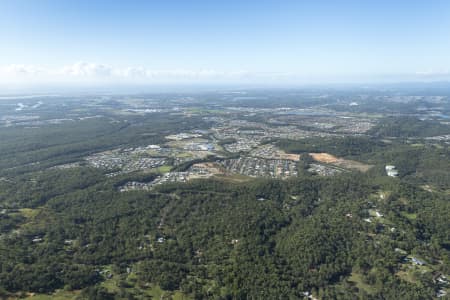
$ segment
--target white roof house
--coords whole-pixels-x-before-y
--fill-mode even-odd
[[[396,177],[398,176],[398,172],[395,166],[393,165],[386,165],[385,168],[387,175],[391,177]]]

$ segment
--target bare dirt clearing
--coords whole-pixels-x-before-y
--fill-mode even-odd
[[[309,153],[312,157],[316,161],[328,164],[330,164],[347,169],[355,170],[363,172],[367,172],[367,171],[374,166],[366,164],[360,162],[339,158],[328,153]]]

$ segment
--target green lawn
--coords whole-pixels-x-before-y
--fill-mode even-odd
[[[354,272],[352,272],[350,277],[348,279],[349,282],[353,282],[356,286],[358,289],[363,290],[367,293],[370,294],[372,294],[376,292],[376,290],[374,287],[367,284],[363,282],[363,279],[361,274]]]
[[[126,281],[131,287],[124,289],[134,295],[138,299],[149,299],[149,297],[152,299],[173,299],[177,300],[186,299],[192,299],[179,291],[165,291],[161,289],[158,285],[151,284],[148,288],[142,288],[136,284],[137,280],[136,274],[132,273],[127,276]],[[101,286],[105,288],[110,292],[116,293],[120,291],[119,285],[119,275],[112,273],[113,277],[102,282]],[[110,266],[107,266],[103,269],[112,271],[111,270]]]
[[[165,173],[170,172],[170,171],[172,167],[167,165],[166,165],[159,167],[155,170],[160,173]]]
[[[39,212],[40,210],[39,208],[35,209],[27,208],[23,208],[19,210],[22,215],[27,218],[32,218],[36,216]]]
[[[413,220],[417,219],[417,214],[415,213],[410,213],[402,212],[402,215],[411,220]]]

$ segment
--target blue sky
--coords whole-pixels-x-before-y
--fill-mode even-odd
[[[324,0],[308,1],[280,1],[249,0],[205,1],[173,0],[147,1],[21,0],[0,0],[0,80],[4,82],[117,82],[136,82],[140,83],[192,81],[199,82],[225,82],[229,81],[306,83],[311,82],[328,82],[429,79],[440,79],[450,77],[450,1],[379,0],[355,1]]]

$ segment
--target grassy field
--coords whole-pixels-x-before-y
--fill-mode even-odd
[[[411,220],[413,220],[417,219],[417,214],[413,213],[410,213],[402,212],[402,215]]]
[[[251,181],[252,179],[251,177],[243,175],[237,174],[233,174],[231,175],[214,175],[218,178],[225,181],[236,182],[244,182]]]
[[[370,294],[372,294],[376,292],[375,288],[363,282],[363,279],[361,274],[354,272],[352,272],[350,278],[349,276],[348,281],[354,283],[358,289],[363,290],[367,293]]]
[[[159,167],[155,170],[160,173],[165,173],[170,172],[170,171],[172,167],[170,166],[165,165],[160,167]]]
[[[158,285],[150,284],[146,287],[142,287],[137,284],[137,278],[135,273],[129,273],[125,280],[122,276],[122,280],[118,274],[113,273],[111,266],[105,266],[104,270],[108,270],[112,275],[112,277],[103,281],[100,285],[105,288],[110,292],[116,293],[120,291],[119,281],[126,282],[129,287],[125,287],[121,288],[134,295],[133,296],[137,299],[170,299],[177,300],[186,299],[191,299],[190,297],[184,294],[179,291],[165,291],[161,289]]]
[[[407,271],[403,270],[399,271],[396,274],[399,278],[410,283],[416,284],[417,282],[417,281],[414,276],[412,272]]]
[[[32,218],[36,216],[40,211],[40,209],[23,208],[19,210],[22,215],[26,218]]]

